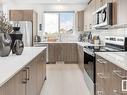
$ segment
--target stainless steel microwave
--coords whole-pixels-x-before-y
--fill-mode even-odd
[[[112,8],[112,3],[109,3],[105,4],[105,5],[101,7],[93,13],[93,24],[94,22],[93,27],[95,28],[104,27],[105,26],[112,25],[112,11],[113,13]]]

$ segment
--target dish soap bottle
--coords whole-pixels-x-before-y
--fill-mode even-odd
[[[91,31],[88,35],[88,42],[91,43],[92,43],[92,35]]]

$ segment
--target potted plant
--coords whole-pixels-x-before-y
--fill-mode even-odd
[[[10,36],[9,35],[10,31],[11,33],[13,29],[11,24],[10,24],[5,15],[1,10],[0,13],[0,56],[3,57],[8,56],[10,53],[11,49],[11,45],[12,41]]]

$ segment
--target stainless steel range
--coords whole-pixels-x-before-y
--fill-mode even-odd
[[[95,45],[91,46],[85,46],[84,49],[84,67],[85,71],[89,78],[86,79],[89,87],[89,89],[93,89],[94,91],[96,81],[95,77],[96,73],[96,69],[95,71],[96,66],[95,61],[96,63],[96,57],[95,52],[122,52],[127,51],[127,38],[125,37],[120,37],[110,36],[106,36],[105,39],[105,46],[93,46]]]

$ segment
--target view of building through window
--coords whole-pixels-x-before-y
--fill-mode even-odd
[[[44,31],[45,33],[50,35],[51,33],[53,35],[54,34],[69,33],[73,33],[74,21],[74,12],[45,12],[44,17],[45,15],[45,27]]]

